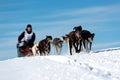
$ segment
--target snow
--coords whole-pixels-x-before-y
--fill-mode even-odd
[[[58,55],[44,56],[28,57],[16,58],[3,61],[0,61],[0,80],[120,80],[120,49],[109,49],[111,50],[106,50],[93,52],[89,53],[82,52],[79,54],[77,54],[77,53],[71,56],[69,55]]]

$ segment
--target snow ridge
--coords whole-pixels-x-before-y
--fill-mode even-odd
[[[79,54],[75,54],[72,56],[66,55],[56,56],[58,55],[46,56],[28,57],[18,58],[2,61],[0,61],[0,80],[120,80],[120,75],[119,77],[120,71],[120,48],[115,48],[117,49],[110,49],[104,50],[97,52],[85,53],[83,52]]]

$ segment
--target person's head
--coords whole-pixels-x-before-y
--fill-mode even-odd
[[[26,28],[26,31],[29,33],[33,32],[32,31],[32,25],[30,24],[28,24]]]

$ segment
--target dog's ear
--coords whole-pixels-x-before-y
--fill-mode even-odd
[[[46,38],[48,38],[52,39],[52,36],[48,35],[46,35]]]
[[[62,41],[60,40],[62,39],[58,39],[58,42]]]
[[[81,32],[82,29],[82,26],[80,26],[82,25],[78,26],[78,28]]]
[[[61,40],[65,40],[65,36],[63,36],[62,35]]]
[[[48,37],[52,40],[53,39],[52,36],[50,36]]]
[[[77,28],[78,27],[74,27],[73,30],[76,30]]]
[[[93,38],[95,35],[94,33],[91,34]]]
[[[62,40],[65,40],[65,38],[66,37],[62,36],[61,35],[60,40],[64,41]]]

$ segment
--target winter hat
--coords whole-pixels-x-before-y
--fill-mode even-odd
[[[30,27],[32,30],[32,25],[30,24],[28,24],[26,28],[26,30]]]

